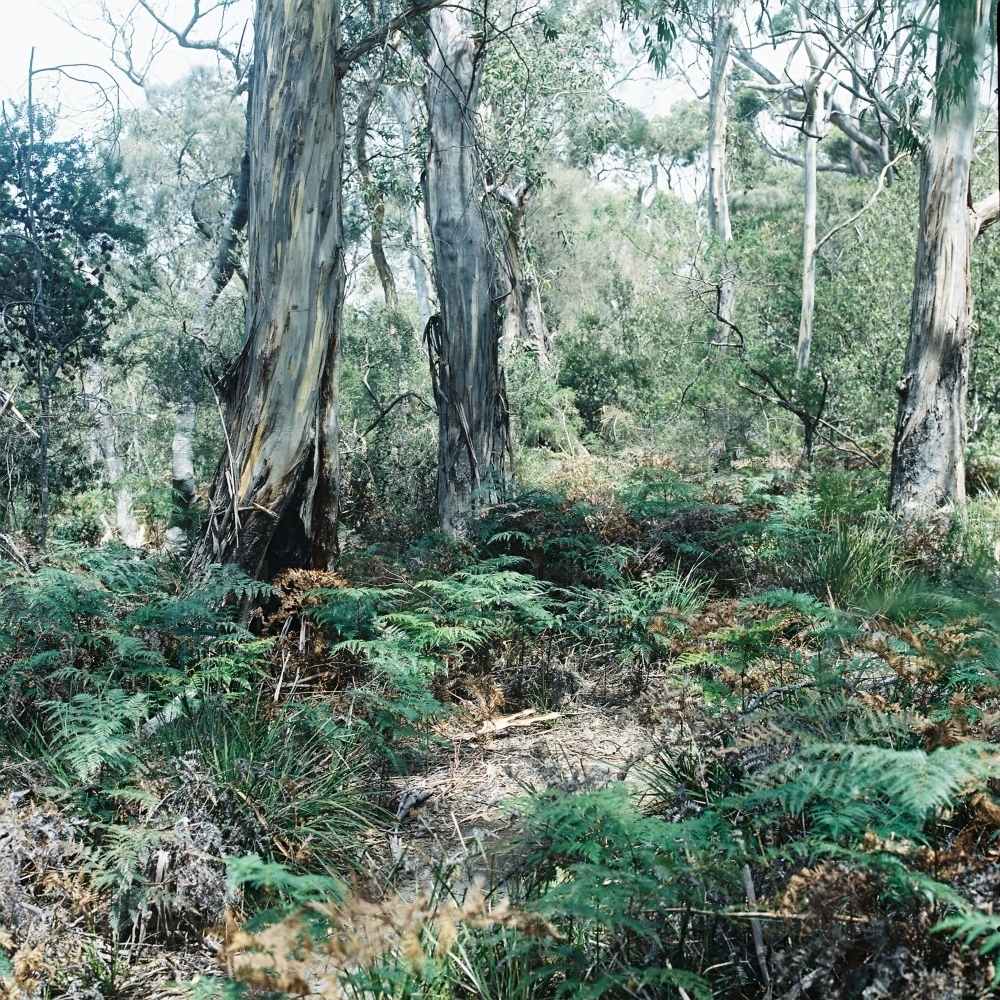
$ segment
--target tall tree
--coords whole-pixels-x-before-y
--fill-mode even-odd
[[[1000,196],[997,192],[973,206],[970,185],[972,160],[986,43],[992,17],[986,0],[941,0],[938,17],[935,92],[929,132],[921,151],[920,218],[910,330],[902,376],[896,388],[900,396],[892,458],[889,507],[898,514],[917,517],[965,497],[966,416],[972,308],[970,277],[972,244],[979,233],[998,219]]]
[[[337,394],[339,335],[344,283],[341,171],[345,139],[337,45],[340,29],[340,6],[338,0],[258,0],[255,22],[254,75],[250,96],[251,140],[248,240],[249,250],[246,342],[226,382],[226,445],[211,487],[209,518],[192,560],[195,571],[209,563],[234,562],[251,575],[269,576],[285,565],[329,566],[335,558],[338,495]]]
[[[732,238],[727,185],[727,136],[729,101],[729,83],[734,25],[735,0],[720,0],[714,12],[712,37],[709,100],[708,195],[709,222],[714,234],[724,247]],[[735,303],[735,277],[725,265],[717,287],[717,315],[719,322],[719,340],[725,343],[729,341]]]
[[[195,573],[213,563],[232,562],[251,574],[267,578],[288,565],[328,567],[336,560],[339,495],[338,418],[340,323],[345,285],[342,178],[345,137],[341,80],[352,64],[377,48],[409,22],[433,9],[441,0],[418,0],[350,45],[344,46],[340,0],[255,0],[253,63],[249,87],[248,253],[246,334],[243,348],[220,387],[225,400],[225,448],[211,485],[208,521],[191,560]],[[198,42],[193,34],[204,15],[196,1],[192,18],[181,30],[168,25],[147,0],[138,4],[182,46],[213,49],[230,60],[240,77],[239,49],[234,54],[220,39]]]
[[[469,11],[458,6],[435,9],[430,18],[430,49],[425,87],[428,122],[428,152],[425,179],[425,201],[432,244],[440,314],[427,324],[432,373],[439,423],[437,504],[439,527],[446,533],[459,533],[477,495],[490,492],[503,474],[509,434],[505,387],[499,360],[499,326],[496,257],[483,204],[484,185],[476,154],[476,115],[485,48],[482,34],[475,31]]]
[[[100,361],[96,356],[89,360],[83,375],[85,403],[91,417],[92,449],[92,462],[103,465],[103,477],[112,491],[115,502],[115,526],[119,539],[130,548],[140,547],[144,541],[144,534],[135,517],[132,494],[125,479],[125,468],[118,445],[118,431],[111,403],[106,390],[106,374]]]

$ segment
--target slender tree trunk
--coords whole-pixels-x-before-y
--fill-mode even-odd
[[[720,0],[716,11],[710,79],[709,104],[708,204],[710,227],[723,246],[729,243],[732,237],[727,188],[727,162],[728,90],[732,42],[734,31],[733,17],[736,0]],[[717,341],[723,345],[731,342],[731,327],[735,306],[735,274],[724,262],[717,286],[716,313],[718,322]]]
[[[415,292],[417,300],[420,329],[424,329],[432,314],[431,279],[426,262],[427,258],[426,248],[427,244],[426,219],[422,211],[415,204],[411,209],[411,223],[413,234],[410,250],[410,259],[414,280]]]
[[[252,575],[267,577],[290,565],[329,567],[337,556],[339,331],[344,285],[341,175],[345,140],[336,52],[341,14],[338,0],[257,0],[255,23],[254,79],[250,99],[251,130],[247,331],[245,345],[226,383],[226,446],[212,485],[208,522],[192,559],[195,572],[212,563],[233,562]]]
[[[118,448],[118,435],[110,402],[105,391],[105,373],[99,360],[90,360],[84,375],[84,390],[86,405],[90,413],[92,424],[92,455],[104,463],[106,482],[111,489],[115,500],[115,526],[119,539],[129,548],[137,548],[144,543],[144,533],[138,524],[134,512],[132,493],[124,483],[125,467]]]
[[[484,191],[475,156],[475,120],[484,52],[466,9],[438,8],[430,16],[431,50],[425,89],[428,115],[428,155],[425,179],[425,202],[433,247],[440,316],[427,325],[431,367],[439,419],[438,494],[438,521],[442,532],[459,533],[476,497],[487,501],[502,475],[509,439],[505,387],[499,360],[499,323],[494,297],[497,291],[495,258],[482,202]]]
[[[410,232],[409,257],[418,309],[419,329],[424,330],[432,314],[431,293],[431,281],[426,262],[426,226],[425,215],[417,203],[411,205],[409,218]],[[412,147],[414,120],[413,98],[409,90],[401,87],[390,87],[387,94],[388,101],[399,123],[404,157],[409,158]]]
[[[709,130],[708,194],[709,220],[712,231],[723,244],[728,243],[732,237],[727,190],[727,161],[726,136],[728,121],[728,88],[730,65],[730,53],[734,28],[733,23],[734,0],[721,0],[718,6],[713,40],[712,61],[710,80],[709,107],[710,120]]]
[[[803,252],[801,307],[797,349],[797,369],[800,373],[808,369],[812,345],[815,298],[817,191],[817,163],[818,145],[826,130],[827,114],[825,95],[818,81],[807,87],[807,105],[803,128],[806,139],[804,162],[804,197]]]
[[[242,280],[247,281],[239,267],[239,256],[238,252],[239,234],[246,228],[249,217],[249,204],[251,161],[251,107],[248,99],[247,114],[247,130],[245,146],[240,163],[235,199],[228,219],[220,235],[218,253],[211,272],[212,288],[208,306],[214,305],[234,273],[239,273]],[[253,76],[251,71],[250,95],[253,93]]]
[[[51,402],[48,387],[43,383],[40,388],[41,426],[39,436],[37,465],[38,469],[40,502],[40,521],[38,539],[39,548],[45,550],[47,543],[47,536],[49,527],[50,507],[49,470],[49,445],[51,421]]]
[[[975,209],[970,210],[970,175],[989,10],[984,0],[942,0],[939,9],[936,89],[930,134],[921,155],[920,219],[910,331],[901,380],[897,387],[900,397],[893,450],[890,486],[890,508],[899,515],[920,516],[965,497],[966,397],[967,393],[971,318],[970,268],[972,243],[982,223]]]
[[[496,191],[506,226],[505,257],[505,276],[506,292],[503,302],[503,315],[501,340],[502,351],[505,356],[518,346],[535,354],[539,369],[544,371],[549,367],[552,344],[542,308],[539,281],[527,257],[527,203],[531,192],[526,180],[515,191],[505,187]]]
[[[364,189],[372,214],[369,242],[373,261],[381,283],[387,308],[392,311],[397,308],[397,293],[394,276],[385,254],[383,236],[385,213],[385,202],[372,173],[366,146],[369,114],[381,83],[381,74],[372,81],[360,104],[356,126],[355,154]]]
[[[193,442],[197,409],[194,400],[190,398],[184,398],[177,404],[175,430],[172,442],[172,485],[177,504],[186,510],[194,506],[196,499],[196,490]]]

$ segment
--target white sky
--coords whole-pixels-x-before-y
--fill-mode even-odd
[[[91,63],[114,72],[106,45],[80,32],[56,12],[63,10],[86,30],[95,33],[100,29],[92,22],[100,10],[95,0],[0,0],[0,100],[21,99],[25,96],[30,52],[35,46],[35,68],[71,63]],[[156,58],[150,77],[153,83],[169,83],[185,75],[191,67],[206,60],[206,56],[182,49],[171,42]],[[92,96],[91,88],[61,79],[55,74],[47,74],[45,79],[36,79],[36,88],[42,89],[45,99],[60,98],[68,110],[88,104]],[[114,75],[120,86],[123,106],[142,105],[142,90],[128,82],[121,72]],[[93,80],[102,78],[100,71],[88,71]],[[73,72],[87,76],[88,70],[80,69]]]
[[[62,10],[85,30],[95,34],[101,28],[93,22],[99,12],[98,0],[0,0],[0,100],[24,98],[31,48],[35,47],[35,67],[45,67],[60,64],[87,62],[114,71],[106,45],[80,32],[56,12]],[[658,81],[645,66],[615,91],[617,96],[648,115],[665,114],[674,98],[691,96],[689,88],[676,82]],[[181,48],[171,40],[165,45],[153,64],[151,80],[156,83],[170,83],[185,75],[192,66],[209,58]],[[36,80],[36,86],[45,100],[59,99],[67,111],[93,104],[93,89],[48,74],[45,78]],[[141,90],[128,82],[122,74],[116,73],[124,106],[141,105],[143,99]],[[165,0],[165,6],[172,6],[182,15],[186,5],[184,0]],[[91,71],[90,75],[97,80],[102,74]]]

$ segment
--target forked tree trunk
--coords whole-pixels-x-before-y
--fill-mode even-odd
[[[425,201],[433,249],[440,314],[427,325],[432,375],[439,418],[438,519],[442,532],[459,533],[476,497],[487,502],[503,472],[509,438],[505,390],[499,359],[499,322],[494,298],[497,288],[495,257],[482,201],[484,192],[475,154],[475,119],[484,53],[467,10],[451,7],[434,10],[430,17],[430,51],[425,91],[428,115],[428,155],[425,179]]]
[[[336,559],[338,496],[337,402],[339,371],[339,331],[344,285],[341,172],[345,140],[337,62],[340,10],[338,0],[257,0],[255,22],[254,75],[251,96],[251,144],[248,245],[249,255],[246,342],[224,389],[227,403],[225,448],[211,488],[209,518],[192,560],[195,573],[211,563],[234,563],[251,575],[267,577],[289,565],[327,567]]]
[[[921,157],[920,218],[910,332],[901,379],[897,387],[900,397],[893,450],[890,486],[890,507],[896,514],[920,516],[965,497],[966,402],[970,345],[971,308],[970,273],[972,243],[985,220],[971,205],[970,176],[989,11],[985,0],[942,0],[939,9],[936,89],[930,133]]]
[[[734,30],[733,17],[736,0],[720,0],[716,13],[713,41],[709,101],[708,203],[710,227],[717,238],[724,247],[732,238],[727,189],[727,155],[726,138],[728,122],[728,89],[730,66],[730,55]],[[716,312],[718,323],[717,340],[725,345],[731,342],[731,326],[735,305],[735,276],[725,264],[717,286]]]

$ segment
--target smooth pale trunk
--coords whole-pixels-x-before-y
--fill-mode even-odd
[[[734,30],[733,20],[734,0],[722,0],[717,10],[710,81],[709,109],[710,115],[708,181],[709,222],[713,232],[722,245],[728,244],[732,237],[727,188],[727,160],[726,137],[728,121],[728,89],[731,47]],[[731,269],[725,266],[717,285],[716,313],[718,322],[717,339],[720,344],[730,344],[735,303],[735,276]]]
[[[440,315],[428,324],[432,375],[439,418],[438,519],[441,530],[450,534],[460,532],[476,498],[488,502],[503,472],[505,452],[508,446],[508,420],[503,376],[499,364],[499,320],[493,299],[497,289],[495,261],[483,205],[483,184],[476,163],[474,131],[483,54],[468,12],[457,8],[438,9],[430,15],[430,53],[425,88],[428,116],[428,155],[425,179],[425,202],[433,250]]]
[[[192,508],[196,499],[196,490],[193,443],[196,417],[196,404],[191,398],[181,399],[176,408],[176,419],[171,451],[172,463],[171,469],[172,486],[179,504],[186,508]]]
[[[502,344],[505,355],[519,348],[529,351],[535,355],[539,369],[544,371],[549,369],[552,343],[543,312],[538,281],[531,268],[519,268],[516,277],[511,282],[503,304]]]
[[[713,232],[722,243],[728,243],[732,236],[727,192],[726,163],[726,134],[728,122],[728,88],[731,46],[733,33],[733,0],[722,0],[717,10],[710,81],[709,108],[710,113],[708,179],[709,222]]]
[[[527,258],[527,204],[531,189],[524,183],[515,192],[505,188],[500,191],[501,201],[506,203],[507,238],[505,244],[505,278],[506,292],[502,307],[503,312],[501,342],[502,354],[506,356],[521,348],[535,354],[539,369],[544,371],[549,368],[552,343],[543,312],[538,279]]]
[[[417,206],[412,206],[411,211],[411,221],[413,236],[409,253],[414,281],[420,327],[423,331],[432,313],[431,281],[426,262],[426,222],[423,214]]]
[[[817,188],[817,164],[818,144],[826,124],[826,110],[822,92],[816,87],[811,90],[803,126],[806,138],[804,161],[804,201],[802,285],[800,319],[797,347],[797,369],[800,373],[808,369],[812,343],[815,300]]]
[[[940,4],[936,77],[937,89],[930,134],[921,156],[920,219],[910,331],[902,377],[896,389],[900,395],[890,477],[890,507],[896,514],[920,516],[965,497],[966,407],[972,312],[970,281],[971,249],[979,225],[970,207],[970,176],[989,11],[983,0],[945,0]]]
[[[335,0],[258,0],[255,21],[254,77],[251,90],[248,301],[246,343],[224,388],[227,405],[225,447],[211,489],[209,518],[192,560],[195,572],[212,563],[234,563],[251,575],[268,578],[287,566],[328,567],[336,559],[338,500],[337,396],[339,377],[339,328],[344,286],[341,173],[345,138],[336,57],[341,9]]]
[[[412,204],[409,211],[410,233],[409,256],[418,308],[419,328],[423,331],[433,311],[431,300],[431,280],[426,262],[426,223],[423,211],[417,204]],[[391,87],[387,92],[387,99],[399,123],[404,157],[409,157],[412,146],[414,122],[413,98],[409,90],[399,87]]]
[[[91,460],[103,462],[106,482],[111,489],[115,502],[115,531],[119,539],[128,547],[135,548],[144,544],[144,534],[135,517],[131,492],[124,483],[125,467],[117,447],[117,430],[111,405],[105,391],[105,373],[99,361],[95,359],[90,361],[84,374],[84,390],[86,403],[91,419]]]

